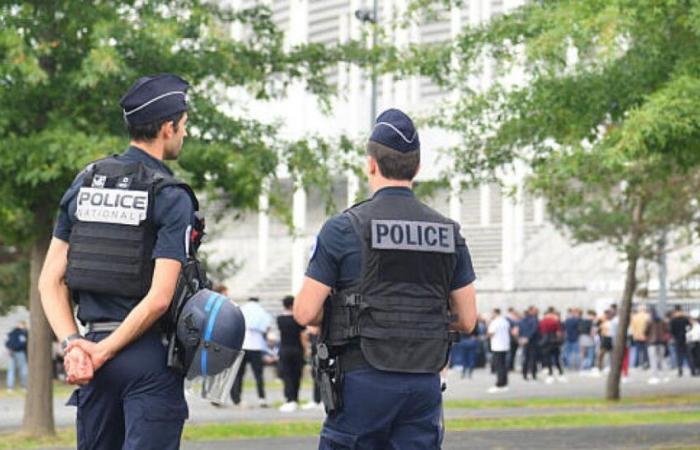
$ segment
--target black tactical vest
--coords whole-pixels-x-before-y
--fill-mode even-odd
[[[371,366],[381,370],[414,373],[436,373],[447,363],[450,340],[448,329],[450,318],[448,309],[450,288],[456,264],[456,247],[464,244],[458,225],[420,202],[413,196],[379,196],[345,211],[362,245],[361,274],[358,284],[334,293],[327,302],[323,324],[326,343],[336,349],[358,341],[364,358]]]
[[[152,255],[156,237],[154,218],[156,194],[166,186],[181,186],[192,199],[194,210],[198,210],[198,202],[190,187],[182,181],[152,169],[140,162],[119,160],[114,156],[93,163],[85,169],[84,181],[77,195],[76,223],[73,225],[69,241],[68,264],[65,281],[72,291],[87,291],[102,294],[109,294],[132,298],[143,298],[150,289],[154,267]]]

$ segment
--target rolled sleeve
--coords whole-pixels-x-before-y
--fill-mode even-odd
[[[183,189],[176,187],[167,187],[157,195],[155,209],[155,221],[157,228],[156,241],[152,255],[153,259],[162,258],[173,259],[179,261],[183,264],[187,261],[187,255],[191,228],[194,211],[191,199]]]

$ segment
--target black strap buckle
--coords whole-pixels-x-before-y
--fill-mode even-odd
[[[352,293],[354,294],[349,294],[345,296],[345,299],[344,306],[349,307],[359,307],[362,302],[362,295],[358,293]]]

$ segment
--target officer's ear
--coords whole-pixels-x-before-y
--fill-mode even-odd
[[[160,131],[160,134],[164,141],[167,141],[171,139],[174,135],[175,134],[174,123],[172,120],[168,120],[162,124]]]
[[[375,158],[370,155],[368,155],[367,160],[367,171],[368,175],[373,176],[377,175],[379,173],[379,169],[378,164]]]

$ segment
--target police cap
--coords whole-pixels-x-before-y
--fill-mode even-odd
[[[421,149],[417,131],[411,119],[404,113],[397,109],[389,109],[378,115],[369,140],[373,141],[395,150],[406,153]]]
[[[138,125],[153,122],[187,110],[186,92],[189,87],[189,83],[176,75],[166,73],[153,76],[146,76],[139,79],[120,100],[125,120],[131,125]]]

